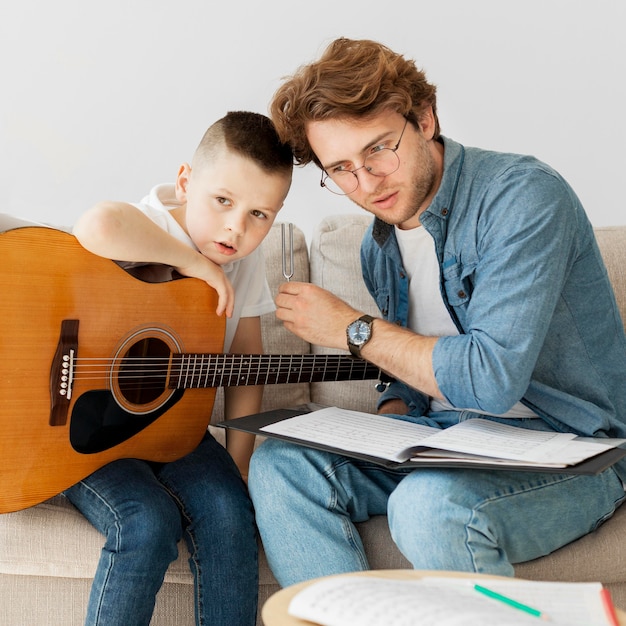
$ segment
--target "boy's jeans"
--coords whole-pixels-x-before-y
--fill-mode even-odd
[[[513,576],[513,564],[545,555],[593,530],[613,513],[625,497],[623,484],[611,468],[596,476],[526,472],[449,469],[390,470],[380,466],[276,440],[266,440],[253,455],[248,486],[256,509],[257,521],[270,566],[279,583],[284,586],[320,576],[369,569],[362,543],[354,524],[375,515],[387,515],[393,541],[416,569],[453,570]],[[518,425],[543,428],[541,420],[507,420]]]
[[[233,461],[222,446],[207,434],[196,450],[180,460],[160,466],[132,459],[114,461],[66,491],[66,496],[106,538],[91,591],[86,623],[90,626],[148,626],[153,612],[156,594],[160,588],[168,566],[177,556],[177,541],[184,535],[191,555],[190,566],[194,575],[196,623],[202,625],[238,626],[255,624],[258,582],[256,533],[252,508],[245,485]]]

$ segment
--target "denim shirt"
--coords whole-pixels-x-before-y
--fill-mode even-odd
[[[504,413],[520,400],[556,431],[599,437],[626,437],[626,337],[615,297],[588,218],[574,191],[556,171],[532,157],[467,148],[444,137],[444,171],[440,187],[429,208],[421,216],[421,224],[433,237],[439,262],[442,297],[460,335],[439,338],[433,352],[434,375],[441,392],[453,406],[484,411],[495,415]],[[393,227],[375,218],[362,242],[361,259],[364,279],[384,318],[399,325],[408,326],[408,282]],[[395,382],[381,396],[380,403],[392,397],[402,398],[412,411],[428,409],[428,398],[400,382]],[[622,478],[626,477],[626,463],[620,463]]]

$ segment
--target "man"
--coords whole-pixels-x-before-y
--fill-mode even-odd
[[[302,67],[278,89],[271,104],[271,114],[282,140],[290,143],[299,164],[314,162],[321,168],[321,184],[331,192],[345,195],[376,217],[361,245],[363,277],[382,314],[373,320],[315,285],[293,282],[283,284],[276,300],[278,316],[288,329],[311,343],[346,349],[380,367],[396,379],[380,397],[378,412],[441,428],[478,416],[527,428],[600,437],[626,437],[626,338],[615,300],[589,221],[576,195],[558,173],[534,158],[468,148],[440,135],[435,90],[415,64],[376,42],[335,40],[317,62]],[[624,499],[625,461],[596,476],[473,470],[390,470],[341,456],[273,440],[263,444],[253,456],[249,485],[269,563],[282,586],[318,576],[369,568],[355,522],[387,513],[392,538],[414,567],[512,575],[514,563],[537,558],[589,532],[614,512]]]

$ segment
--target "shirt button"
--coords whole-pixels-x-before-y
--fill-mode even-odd
[[[462,290],[459,290],[457,294],[459,298],[464,298],[466,297],[466,293]]]
[[[441,211],[441,213],[443,216],[447,216],[448,214],[448,210],[447,208],[443,208]]]

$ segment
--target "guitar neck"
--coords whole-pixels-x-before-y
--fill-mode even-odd
[[[251,385],[260,385],[377,379],[381,376],[380,370],[368,362],[343,355],[297,355],[221,354],[198,354],[181,353],[173,355],[168,387],[173,389],[210,388]]]

